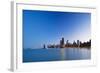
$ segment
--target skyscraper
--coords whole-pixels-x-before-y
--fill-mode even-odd
[[[44,43],[43,47],[45,50],[46,47]]]
[[[69,42],[69,40],[67,40],[66,44],[70,43]]]
[[[80,46],[80,42],[81,41],[77,40],[77,44],[78,48]]]
[[[63,37],[60,41],[60,47],[62,47],[63,49],[64,45],[64,39]]]
[[[64,45],[64,38],[62,38],[62,45]]]
[[[69,44],[69,40],[67,40],[65,45],[67,48]]]

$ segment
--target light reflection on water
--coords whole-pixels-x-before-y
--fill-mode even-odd
[[[66,53],[64,49],[61,49],[61,60],[65,60],[66,57]]]
[[[50,48],[48,49],[24,49],[23,52],[23,62],[34,62],[49,61],[54,61],[69,60],[80,60],[87,59],[91,59],[91,49],[85,48]]]

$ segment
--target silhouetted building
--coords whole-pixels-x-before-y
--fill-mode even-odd
[[[44,43],[43,47],[45,50],[46,47]]]
[[[62,49],[65,45],[64,44],[64,39],[63,37],[60,41],[60,46]]]
[[[67,40],[65,46],[66,47],[70,46],[69,45],[69,40]]]
[[[67,39],[66,44],[69,44],[69,40],[68,41]]]
[[[77,43],[74,41],[72,45],[73,47],[77,47]]]
[[[60,44],[51,44],[47,45],[47,48],[61,48],[74,47],[85,48],[83,47],[87,48],[91,48],[91,40],[84,42],[82,42],[78,40],[75,42],[74,40],[73,43],[70,43],[68,39],[66,42],[67,43],[64,43],[64,39],[63,37],[60,41]],[[44,43],[43,48],[46,48],[45,44]]]
[[[91,40],[89,40],[89,41],[81,43],[80,42],[80,47],[84,47],[91,48]]]
[[[64,39],[63,37],[60,41],[60,45],[64,45]]]
[[[62,40],[61,44],[64,45],[64,38],[62,38]]]
[[[77,41],[77,47],[81,46],[80,45],[80,41],[78,39]]]

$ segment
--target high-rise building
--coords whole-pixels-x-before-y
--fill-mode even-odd
[[[78,48],[80,45],[80,41],[78,39],[77,42]]]
[[[71,46],[76,47],[77,45],[77,44],[74,40],[73,43],[73,45]]]
[[[64,47],[64,39],[63,37],[60,41],[60,47]]]
[[[67,45],[69,42],[69,40],[67,40],[66,43]]]
[[[69,44],[69,40],[67,40],[65,45],[67,48]]]
[[[64,38],[62,38],[62,45],[64,45]]]
[[[44,50],[46,47],[45,43],[43,46]]]

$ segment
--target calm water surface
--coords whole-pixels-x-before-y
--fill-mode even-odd
[[[87,59],[91,59],[91,50],[87,48],[61,48],[63,49],[59,48],[51,48],[47,49],[24,49],[23,52],[23,62],[34,62],[49,61],[54,61],[69,60],[80,60]]]

